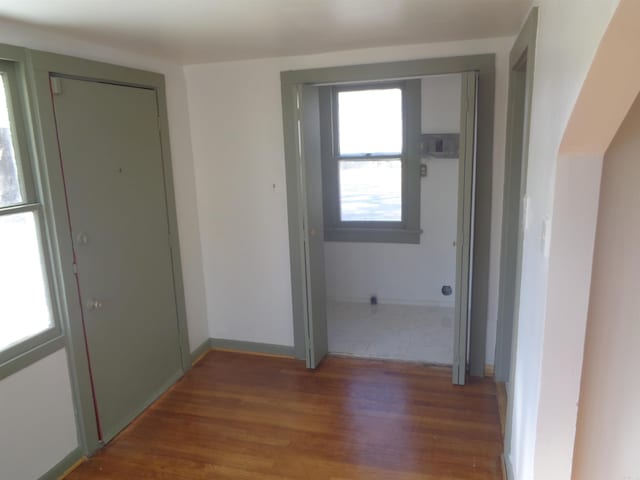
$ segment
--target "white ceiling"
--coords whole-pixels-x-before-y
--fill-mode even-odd
[[[0,3],[0,17],[45,27],[83,39],[188,64],[213,61],[293,55],[373,47],[505,36],[515,34],[527,11],[531,0],[5,0]]]

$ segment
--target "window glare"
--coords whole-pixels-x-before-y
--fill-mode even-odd
[[[11,129],[9,112],[5,87],[5,80],[4,75],[0,74],[0,207],[4,207],[22,203],[23,199],[14,146]]]
[[[357,160],[352,161],[344,160],[339,161],[340,211],[341,221],[385,221],[398,222],[402,220],[402,165],[399,159],[369,161]]]
[[[0,74],[0,128],[10,128],[9,114],[5,87],[5,83],[4,76]]]
[[[50,328],[54,323],[51,315],[39,242],[38,230],[34,213],[27,212],[0,216],[0,263],[3,267],[0,271],[0,304],[2,308],[0,319],[0,351]]]
[[[338,111],[339,149],[341,155],[348,155],[374,153],[382,154],[386,153],[395,154],[402,152],[403,137],[402,114],[402,91],[398,87],[388,89],[382,89],[347,91],[338,92]]]

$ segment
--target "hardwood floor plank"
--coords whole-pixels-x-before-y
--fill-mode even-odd
[[[368,479],[431,480],[492,480],[500,478],[501,435],[495,384],[489,379],[473,380],[465,388],[450,384],[450,369],[405,363],[330,357],[315,371],[306,370],[302,362],[281,357],[265,357],[212,350],[186,376],[104,449],[68,475],[67,480],[143,478],[160,480],[171,479],[345,480]]]

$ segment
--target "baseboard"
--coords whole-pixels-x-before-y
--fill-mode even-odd
[[[504,469],[504,471],[506,475],[506,479],[504,480],[514,480],[515,478],[513,471],[513,468],[510,461],[507,456],[503,455],[502,454],[502,458]]]
[[[156,401],[168,391],[184,374],[181,368],[180,370],[176,372],[156,390],[150,396],[140,407],[127,416],[111,431],[103,431],[103,436],[106,445],[123,432],[141,415]]]
[[[70,471],[73,468],[83,460],[84,455],[80,447],[77,447],[53,467],[39,478],[39,480],[56,480],[64,478]]]
[[[193,351],[191,353],[191,358],[192,366],[196,364],[211,348],[211,340],[212,339],[208,338],[200,345]]]
[[[214,338],[209,339],[211,349],[236,351],[248,353],[272,355],[290,357],[294,358],[294,346],[289,346],[263,343],[246,341],[235,340]]]
[[[411,300],[387,298],[383,297],[378,297],[378,305],[398,305],[407,306],[430,307],[451,308],[455,308],[455,303],[447,301],[432,301],[424,302]],[[330,302],[345,303],[358,303],[360,304],[364,303],[369,304],[369,298],[345,297],[332,297],[326,299]]]

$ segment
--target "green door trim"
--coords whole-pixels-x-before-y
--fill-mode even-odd
[[[13,105],[14,127],[18,134],[16,146],[21,155],[21,165],[24,177],[26,191],[29,198],[29,204],[39,204],[36,210],[39,225],[42,230],[41,245],[53,317],[53,323],[50,328],[3,351],[0,357],[0,380],[9,376],[65,347],[62,325],[63,315],[55,269],[56,256],[51,231],[51,223],[47,208],[47,202],[40,188],[41,178],[37,165],[39,157],[32,132],[34,131],[34,121],[31,111],[32,100],[28,83],[27,60],[27,50],[18,46],[0,44],[0,62],[11,64],[10,101]],[[16,212],[27,207],[27,205],[12,207]]]
[[[512,433],[513,398],[518,329],[518,319],[522,265],[523,233],[521,224],[523,212],[522,202],[526,189],[529,147],[529,130],[534,83],[535,55],[538,21],[538,7],[533,7],[510,52],[509,67],[509,86],[503,204],[503,214],[498,313],[496,348],[496,380],[509,382],[507,390],[507,415],[505,428],[503,460],[510,479],[514,477],[510,459],[510,449]]]
[[[452,383],[458,385],[464,385],[466,378],[467,354],[467,342],[470,328],[469,321],[469,311],[471,304],[473,249],[473,237],[471,232],[474,226],[474,205],[473,198],[475,171],[475,144],[477,97],[477,72],[463,72],[461,82],[460,139],[459,156],[458,195],[457,224],[456,261],[456,289],[452,375]]]
[[[298,86],[307,84],[314,85],[347,82],[363,82],[477,71],[478,77],[477,165],[473,249],[471,323],[469,359],[469,373],[473,376],[484,376],[488,298],[493,156],[493,137],[495,82],[495,54],[476,55],[439,58],[289,71],[281,72],[281,85],[286,173],[291,283],[294,335],[294,351],[297,358],[306,359],[305,325],[307,321],[305,305],[305,272],[304,243],[302,223],[302,193],[299,186],[300,168],[298,160],[298,135],[296,93]]]
[[[168,241],[170,245],[177,310],[180,356],[183,372],[191,368],[191,358],[188,340],[186,314],[171,160],[164,76],[160,74],[67,56],[32,50],[25,50],[27,78],[32,117],[34,121],[33,135],[38,158],[37,167],[45,190],[43,194],[51,229],[51,236],[56,254],[56,276],[63,313],[63,322],[76,415],[79,443],[84,454],[89,455],[100,448],[91,388],[89,369],[73,265],[72,242],[66,208],[63,178],[60,169],[60,159],[49,79],[52,74],[80,79],[147,88],[155,91],[159,110],[159,125],[162,155],[165,194],[169,225]]]

